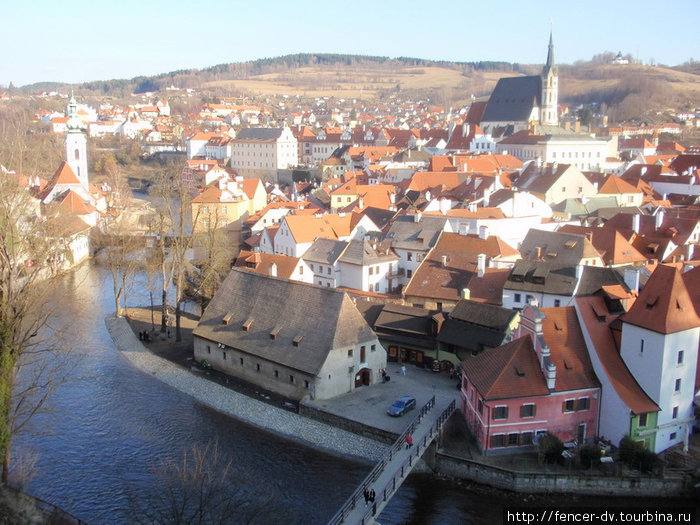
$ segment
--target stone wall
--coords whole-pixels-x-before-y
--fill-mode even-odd
[[[648,477],[588,476],[584,474],[568,475],[563,474],[524,472],[514,472],[438,452],[435,456],[433,465],[436,471],[452,478],[468,480],[491,486],[516,492],[529,493],[573,493],[585,495],[642,497],[646,496],[665,497],[682,495],[687,489],[682,478],[667,479]]]

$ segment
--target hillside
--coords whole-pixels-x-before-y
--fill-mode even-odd
[[[152,91],[160,91],[170,86],[197,89],[206,97],[288,95],[298,95],[310,97],[327,96],[349,99],[379,100],[388,95],[400,92],[406,96],[428,98],[439,104],[455,106],[468,103],[473,96],[488,96],[500,77],[522,74],[538,74],[542,66],[492,62],[455,63],[417,59],[325,54],[297,54],[248,62],[223,64],[200,70],[181,70],[149,77],[91,82],[77,87],[82,94],[121,96]],[[604,111],[615,121],[638,118],[653,119],[656,113],[668,109],[687,110],[700,106],[700,74],[697,67],[672,68],[637,65],[615,66],[597,62],[578,62],[573,65],[560,65],[560,104],[601,104]]]

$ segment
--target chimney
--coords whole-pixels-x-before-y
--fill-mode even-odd
[[[540,260],[542,257],[542,248],[541,246],[537,246],[535,249],[535,256],[536,260]]]
[[[445,198],[441,198],[439,201],[439,207],[440,211],[444,216],[451,208],[451,203],[449,199]]]
[[[277,277],[278,273],[277,271],[277,267],[276,263],[273,263],[270,267],[269,271],[269,275],[273,277]]]
[[[556,374],[556,365],[551,363],[547,366],[546,375],[547,386],[551,393],[555,390]]]
[[[656,214],[655,219],[655,229],[658,230],[660,229],[663,223],[664,219],[665,213],[663,209],[659,209]]]
[[[478,254],[477,261],[477,275],[480,279],[484,276],[486,267],[486,255],[482,253]]]
[[[472,213],[476,213],[477,209],[477,203],[475,202],[470,202],[468,205],[468,211]]]
[[[541,168],[542,166],[542,159],[539,155],[536,159],[536,166],[537,168]]]
[[[458,229],[458,233],[463,236],[465,236],[469,234],[469,225],[470,224],[461,222],[459,225]]]
[[[461,298],[467,300],[471,299],[470,298],[470,292],[469,288],[463,288],[461,291]]]
[[[489,237],[489,227],[485,225],[481,225],[483,226],[479,226],[478,233],[480,239],[485,240]]]
[[[640,279],[640,273],[638,269],[630,268],[626,268],[624,272],[624,281],[629,290],[636,293],[639,289]]]
[[[392,204],[395,204],[396,197],[395,193],[391,192],[389,195],[390,201]]]
[[[686,261],[689,261],[693,259],[695,245],[690,243],[686,245]]]
[[[464,123],[462,126],[462,135],[463,137],[467,137],[468,136],[470,131],[470,127],[468,123]]]
[[[414,221],[415,223],[419,223],[421,219],[422,215],[420,212],[418,212],[413,215]]]
[[[632,228],[635,234],[639,235],[640,229],[641,215],[639,214],[634,214],[632,218]]]
[[[444,255],[441,256],[443,269],[447,267],[447,256],[445,255]]]
[[[489,206],[491,190],[489,189],[485,189],[484,191],[484,195],[482,203],[484,207],[488,207]]]

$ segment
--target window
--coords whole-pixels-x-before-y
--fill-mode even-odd
[[[531,403],[529,404],[524,404],[521,406],[520,415],[521,418],[530,418],[534,417],[536,412],[535,406],[536,405]]]
[[[314,269],[314,265],[313,264],[309,264],[310,269],[313,273]]]
[[[373,267],[370,266],[368,270],[368,274],[371,275],[373,275]]]
[[[684,351],[683,350],[679,350],[677,356],[677,364],[683,364],[684,355]]]
[[[331,273],[331,267],[328,267],[327,270],[327,274],[330,275]]]
[[[227,213],[227,206],[222,206],[222,214],[226,215]]]
[[[573,412],[575,408],[575,400],[571,399],[567,400],[565,400],[563,404],[563,412],[565,413],[569,412]]]
[[[640,354],[643,354],[644,350],[644,339],[641,339],[640,342]]]
[[[638,425],[641,429],[641,427],[646,427],[647,425],[647,418],[648,414],[646,413],[644,413],[639,415],[639,420]]]
[[[407,261],[411,261],[413,260],[413,256],[412,252],[407,252]]]
[[[226,360],[226,352],[222,352],[223,358],[223,360]]]
[[[515,293],[514,296],[514,302],[519,303],[521,302],[521,294],[519,293]]]
[[[555,299],[554,302],[554,307],[560,307],[561,303],[562,302],[558,299]]]
[[[577,409],[579,411],[584,411],[589,409],[590,407],[590,400],[588,397],[578,398]]]
[[[517,433],[510,433],[512,434],[508,434],[507,441],[507,445],[510,446],[518,446],[519,442],[519,437],[521,436]]]
[[[478,401],[478,410],[479,414],[483,414],[483,401],[484,400],[480,399]]]
[[[503,419],[507,419],[508,415],[508,407],[506,406],[497,406],[492,409],[492,418],[495,420]]]
[[[294,376],[290,374],[289,376],[289,380],[291,384],[294,384],[295,380],[294,381]]]
[[[260,372],[261,368],[261,365],[258,363],[256,363],[256,371],[259,372]]]
[[[675,419],[678,417],[678,406],[674,406],[672,412],[672,418]]]
[[[371,352],[375,352],[376,350],[376,344],[372,344],[370,347]]]
[[[304,382],[304,386],[308,391],[310,384],[308,380],[307,380],[305,380]]]
[[[675,380],[674,392],[679,393],[681,389],[681,379],[679,378]]]
[[[504,447],[505,445],[505,438],[506,438],[505,434],[496,434],[498,435],[493,435],[491,439],[491,447],[493,448],[497,448]]]
[[[275,378],[279,378],[279,371],[277,370],[275,370],[274,373]]]
[[[412,270],[408,269],[407,272],[407,277],[410,278],[412,277]]]
[[[675,440],[677,438],[677,434],[678,433],[674,432],[670,434],[669,439],[671,440]]]
[[[207,353],[210,354],[211,354],[211,349],[210,345],[208,345],[206,346],[207,350]]]
[[[75,160],[79,160],[80,156],[79,149],[75,149],[74,152],[74,158]]]
[[[520,445],[528,445],[532,444],[533,434],[533,432],[529,431],[527,431],[520,434]]]
[[[353,356],[353,349],[351,349],[347,351],[348,358],[352,358]]]
[[[244,360],[241,356],[240,360],[240,364],[241,366],[244,365]]]

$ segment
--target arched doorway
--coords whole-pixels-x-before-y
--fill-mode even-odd
[[[361,368],[357,373],[355,377],[355,388],[370,385],[370,378],[371,372],[369,368]]]

